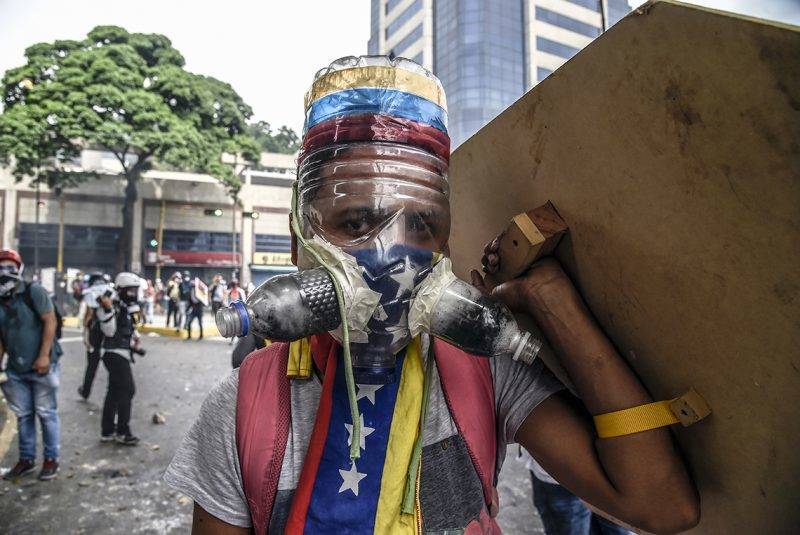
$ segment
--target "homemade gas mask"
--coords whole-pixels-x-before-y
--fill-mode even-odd
[[[245,302],[237,301],[216,313],[216,322],[222,337],[244,336],[250,333],[272,340],[291,341],[328,331],[341,343],[353,430],[350,457],[359,458],[360,422],[354,383],[388,383],[396,380],[395,357],[421,331],[442,338],[473,354],[532,361],[539,344],[520,330],[508,309],[453,275],[447,255],[450,221],[447,182],[450,140],[447,131],[446,99],[440,81],[422,66],[403,58],[364,56],[340,58],[318,72],[305,100],[306,117],[293,197],[291,225],[298,245],[298,272],[271,278],[256,289]]]
[[[413,292],[446,250],[450,223],[446,162],[424,151],[405,145],[386,143],[350,143],[323,148],[306,155],[298,169],[297,216],[304,241],[313,248],[323,250],[344,272],[341,278],[352,300],[348,309],[350,349],[356,383],[385,383],[395,381],[395,355],[412,340],[407,318]],[[298,267],[303,270],[320,266],[321,262],[304,247],[299,247]],[[341,326],[331,334],[341,342],[343,335]]]
[[[17,284],[21,279],[24,266],[17,266],[16,264],[9,263],[0,265],[0,297],[7,297],[13,292]]]
[[[436,77],[414,62],[401,58],[368,56],[341,58],[318,72],[306,97],[306,119],[292,206],[292,227],[298,243],[298,272],[270,279],[251,294],[245,303],[237,302],[217,312],[217,324],[223,336],[244,336],[250,332],[270,340],[289,341],[328,331],[344,346],[346,368],[352,363],[352,375],[348,372],[348,383],[386,383],[395,380],[395,356],[420,332],[430,333],[478,355],[509,357],[530,362],[538,349],[538,344],[519,330],[509,310],[454,276],[446,256],[450,225],[448,194],[449,141],[444,90]]]

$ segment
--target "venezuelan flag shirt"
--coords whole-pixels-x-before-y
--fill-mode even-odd
[[[354,534],[391,533],[417,533],[419,519],[423,533],[456,534],[475,524],[485,510],[482,488],[463,439],[459,434],[448,409],[435,364],[431,366],[431,383],[422,439],[419,499],[420,518],[399,513],[408,467],[405,448],[414,442],[404,422],[419,422],[421,398],[409,378],[421,374],[426,360],[428,340],[425,336],[416,356],[408,352],[398,355],[399,381],[388,385],[356,385],[358,409],[362,420],[361,457],[352,463],[349,456],[352,427],[342,364],[336,367],[330,400],[324,401],[322,380],[315,376],[291,381],[292,421],[268,533],[283,533],[289,523],[288,532]],[[250,513],[243,493],[235,436],[235,422],[238,370],[234,372],[210,393],[164,476],[168,484],[191,498],[213,516],[236,526],[251,527]],[[538,361],[531,368],[509,360],[491,359],[491,368],[494,382],[498,448],[498,470],[519,426],[538,404],[564,386]],[[321,452],[318,459],[310,459],[309,449],[319,406],[330,402],[327,430],[317,447]],[[310,494],[297,491],[305,462],[316,462],[316,472]]]

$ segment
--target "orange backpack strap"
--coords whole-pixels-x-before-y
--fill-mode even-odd
[[[252,353],[246,358],[240,368],[237,398],[236,427],[236,440],[244,493],[249,507],[254,531],[258,535],[266,534],[275,499],[291,421],[290,381],[287,377],[288,343],[274,343],[267,347]]]
[[[481,482],[487,507],[492,517],[496,514],[498,507],[498,499],[495,487],[495,476],[497,452],[496,422],[493,379],[488,358],[471,355],[439,339],[434,339],[434,352],[445,398],[452,417],[459,433],[464,439],[472,461]]]

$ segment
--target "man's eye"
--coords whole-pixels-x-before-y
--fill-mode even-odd
[[[359,235],[365,233],[369,230],[369,225],[366,216],[360,216],[362,217],[351,218],[347,219],[344,223],[344,227],[347,232],[353,235]]]
[[[431,215],[417,212],[409,215],[407,219],[407,230],[414,232],[426,232],[435,233],[436,229],[436,226]]]

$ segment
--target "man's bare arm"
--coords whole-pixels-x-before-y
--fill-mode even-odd
[[[52,347],[55,337],[57,322],[54,310],[41,315],[42,325],[42,332],[40,345],[37,357],[33,364],[34,370],[40,374],[45,374],[49,372],[51,361],[50,356]]]
[[[192,535],[246,535],[252,531],[248,528],[244,528],[232,525],[225,522],[210,514],[195,502],[194,506],[193,515]]]
[[[533,411],[519,429],[516,438],[556,480],[590,504],[623,521],[652,532],[671,533],[689,529],[699,521],[699,499],[682,460],[675,449],[669,431],[663,428],[627,436],[604,439],[597,439],[591,416],[651,402],[650,396],[595,322],[575,288],[554,260],[545,260],[524,277],[499,286],[492,292],[515,310],[529,314],[533,317],[555,350],[575,386],[580,402],[567,393],[552,396]],[[490,248],[487,272],[497,265],[497,258],[492,261]],[[473,282],[482,285],[480,275],[473,273]]]

